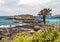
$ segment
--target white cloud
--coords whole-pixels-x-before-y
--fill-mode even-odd
[[[24,4],[25,5],[39,5],[39,4],[43,5],[51,1],[49,0],[19,0],[18,5]]]
[[[11,15],[22,14],[29,13],[27,14],[37,15],[40,10],[44,8],[52,8],[52,12],[54,16],[54,14],[59,14],[60,12],[60,7],[59,9],[60,5],[60,0],[0,0],[0,15]],[[18,4],[18,5],[17,6],[17,4]],[[18,10],[18,8],[19,8],[19,9]]]
[[[0,4],[1,4],[5,3],[4,0],[0,0]]]
[[[12,13],[17,11],[17,7],[16,9],[14,8],[2,7],[0,7],[0,11]]]

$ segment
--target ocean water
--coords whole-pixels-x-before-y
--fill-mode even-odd
[[[0,25],[8,25],[19,24],[17,23],[13,23],[16,22],[20,22],[22,21],[14,20],[7,20],[6,18],[12,17],[10,16],[0,16]],[[56,18],[50,17],[46,17],[46,21],[51,22],[60,22],[60,18]],[[38,16],[37,17],[36,15],[36,19],[39,20],[42,18]]]
[[[60,22],[60,18],[56,18],[50,17],[46,17],[46,22]],[[41,17],[39,16],[36,17],[37,20],[41,20]]]
[[[51,22],[60,22],[60,18],[50,18],[46,19],[46,21]]]
[[[10,20],[6,18],[10,18],[12,16],[0,16],[0,26],[3,25],[14,25],[19,23],[14,23],[16,22],[20,22],[17,20]]]

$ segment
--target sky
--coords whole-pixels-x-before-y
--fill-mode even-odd
[[[52,10],[52,15],[55,15],[60,14],[60,0],[0,0],[0,16],[10,16],[17,15],[26,14],[37,15],[40,10],[44,8],[51,8]]]

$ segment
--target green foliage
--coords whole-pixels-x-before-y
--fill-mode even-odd
[[[45,8],[41,10],[39,10],[41,11],[37,14],[41,16],[42,14],[43,17],[42,18],[45,25],[46,22],[46,17],[47,15],[51,15],[51,11],[53,11],[49,8]]]
[[[29,35],[31,34],[25,33],[21,33],[16,35],[11,42],[60,42],[60,31],[57,30],[50,26],[49,26],[47,30],[49,32],[44,31],[39,33],[40,32],[37,32],[33,34]]]
[[[21,17],[23,19],[35,19],[35,16],[26,14],[27,15],[18,15],[13,17],[17,17],[20,18]]]

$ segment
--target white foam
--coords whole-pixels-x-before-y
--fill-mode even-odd
[[[11,25],[11,27],[15,27],[17,25]]]
[[[6,28],[15,27],[17,25],[1,25],[0,28]]]
[[[11,26],[8,25],[1,25],[0,28],[7,28]]]
[[[19,26],[28,25],[26,23],[22,23],[22,24],[10,25],[1,25],[0,28],[7,28]]]
[[[23,26],[23,24],[18,24],[19,26]]]

